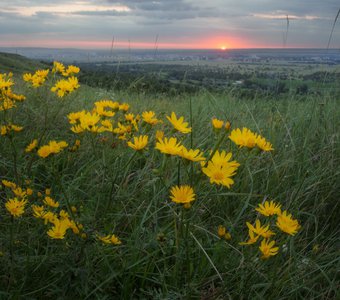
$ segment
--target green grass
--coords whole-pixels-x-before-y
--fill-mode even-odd
[[[18,88],[27,95],[27,100],[6,116],[24,127],[23,132],[15,134],[13,140],[17,153],[17,171],[20,185],[26,179],[32,180],[33,195],[29,203],[41,203],[36,193],[52,187],[52,196],[67,210],[67,202],[79,208],[75,218],[83,224],[87,239],[83,239],[69,232],[64,240],[50,240],[46,233],[47,226],[33,217],[29,204],[23,217],[12,220],[4,205],[9,196],[4,189],[0,190],[1,207],[0,232],[0,294],[2,298],[25,299],[281,299],[334,299],[339,297],[339,238],[339,193],[339,127],[340,113],[337,100],[326,94],[319,96],[310,95],[304,102],[294,98],[239,100],[233,91],[220,94],[201,93],[195,96],[180,96],[172,98],[126,92],[105,91],[84,86],[63,100],[52,97],[48,87],[27,90],[20,82]],[[232,122],[232,128],[246,127],[265,136],[274,146],[275,152],[261,153],[238,148],[225,139],[220,149],[231,150],[241,165],[235,177],[235,183],[230,189],[213,186],[196,168],[193,176],[197,198],[190,209],[183,212],[180,207],[170,203],[169,188],[178,182],[189,184],[192,177],[183,164],[178,177],[178,158],[165,158],[155,149],[153,141],[144,155],[137,155],[127,164],[135,152],[117,139],[100,142],[101,138],[90,134],[81,137],[82,144],[76,153],[64,151],[55,157],[43,159],[34,154],[26,154],[22,151],[30,141],[45,132],[41,145],[52,139],[65,140],[71,144],[78,136],[71,132],[66,116],[70,112],[92,108],[93,102],[105,98],[130,103],[132,112],[139,113],[145,110],[154,110],[163,121],[168,136],[171,129],[164,116],[173,111],[191,121],[192,133],[183,140],[184,145],[209,150],[218,142],[209,124],[213,116]],[[296,236],[279,235],[280,253],[267,260],[261,260],[257,246],[239,246],[239,242],[247,239],[246,221],[254,222],[256,215],[254,208],[267,197],[278,201],[298,219],[302,227]],[[13,149],[8,138],[0,136],[0,179],[15,180]],[[122,246],[103,246],[96,238],[96,233],[103,234],[115,233],[122,241]],[[217,227],[221,224],[227,226],[233,238],[229,241],[222,240],[217,237]],[[165,239],[156,239],[161,234]]]

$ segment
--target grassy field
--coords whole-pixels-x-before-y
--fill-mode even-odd
[[[0,112],[1,125],[15,124],[23,127],[22,131],[0,135],[0,180],[9,180],[26,191],[24,213],[17,218],[4,205],[16,195],[14,189],[3,184],[0,190],[0,298],[23,299],[322,299],[339,299],[339,151],[339,99],[332,98],[332,90],[323,91],[322,95],[309,95],[303,102],[292,96],[288,97],[239,100],[234,92],[219,94],[201,92],[196,95],[172,97],[101,90],[83,86],[60,99],[49,89],[59,78],[50,74],[42,86],[33,88],[18,75],[11,90],[26,95],[26,101],[16,103],[17,107]],[[84,132],[80,134],[73,133],[67,115],[82,110],[92,111],[94,103],[102,98],[130,104],[129,112],[142,115],[143,111],[154,111],[157,118],[164,121],[153,126],[138,121],[138,133],[132,125],[132,132],[125,135],[126,140],[118,139],[123,134]],[[201,149],[206,159],[211,158],[211,150],[233,152],[233,159],[241,164],[233,177],[235,183],[228,187],[210,183],[198,162],[186,162],[176,155],[164,155],[155,148],[157,130],[163,130],[166,137],[176,136],[186,148]],[[261,259],[260,239],[253,245],[239,245],[248,239],[248,228],[246,222],[254,223],[257,218],[276,232],[274,238],[279,248],[278,254],[266,259]],[[289,235],[277,229],[274,216],[266,218],[254,209],[266,200],[274,200],[291,213],[301,226],[296,235]],[[265,137],[273,146],[274,152],[236,146],[228,137],[233,129],[245,127]],[[34,216],[34,204],[57,214],[64,210],[74,225],[68,229],[63,239],[53,238],[47,233],[57,221]],[[65,141],[70,145],[59,153],[43,158],[35,151],[25,152],[26,146],[34,139],[38,140],[38,149],[52,140]],[[190,185],[197,196],[188,209],[170,200],[170,189],[176,185]],[[187,134],[176,132],[166,117],[172,112],[184,117],[193,131]],[[126,144],[132,137],[144,134],[149,136],[147,149],[137,152]],[[212,117],[231,122],[231,129],[214,130],[211,122]],[[99,238],[114,234],[122,243],[106,244]],[[124,125],[124,108],[112,118],[116,129],[119,120]],[[59,208],[47,208],[46,195],[59,202]],[[231,236],[221,238],[217,229],[222,224]],[[71,149],[78,138],[81,146]]]

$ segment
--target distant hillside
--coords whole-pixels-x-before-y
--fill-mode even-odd
[[[10,71],[16,74],[17,73],[32,72],[38,69],[48,67],[44,63],[37,61],[29,59],[20,55],[0,52],[0,72],[8,72]]]

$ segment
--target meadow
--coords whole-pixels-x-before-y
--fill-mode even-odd
[[[195,94],[169,96],[120,90],[105,90],[80,84],[76,80],[78,68],[56,65],[48,71],[34,71],[0,75],[0,118],[1,122],[0,151],[0,298],[22,299],[339,299],[339,151],[339,101],[329,86],[320,94],[312,93],[301,99],[296,94],[239,99],[233,88],[220,93],[201,91]]]

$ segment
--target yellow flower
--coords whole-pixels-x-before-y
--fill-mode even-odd
[[[135,120],[134,118],[134,114],[133,113],[129,113],[124,115],[126,121],[131,122]]]
[[[123,103],[119,105],[119,110],[121,110],[126,112],[128,109],[129,111],[130,105],[126,103]]]
[[[25,151],[26,153],[31,152],[36,148],[38,144],[38,140],[36,139],[34,139],[25,149]]]
[[[238,128],[233,130],[232,131],[229,137],[230,141],[231,140],[237,145],[241,147],[255,148],[256,144],[257,135],[248,129],[247,128],[243,128],[242,131]]]
[[[156,140],[163,139],[164,135],[164,131],[158,130],[157,130],[155,135],[156,139]]]
[[[278,215],[277,221],[276,224],[279,228],[282,231],[290,235],[295,235],[301,227],[298,221],[298,220],[292,218],[292,215],[287,212],[288,211],[283,211],[282,213]]]
[[[57,82],[51,89],[52,92],[56,92],[58,97],[62,98],[63,97],[68,94],[79,88],[80,86],[78,83],[78,79],[75,77],[69,77],[67,80],[63,79]]]
[[[69,145],[64,141],[57,142],[55,141],[50,141],[49,144],[43,146],[39,148],[37,152],[40,157],[45,158],[52,154],[56,154],[60,152]]]
[[[252,231],[257,234],[265,238],[268,238],[276,234],[270,230],[269,229],[269,225],[266,226],[266,225],[261,226],[261,223],[259,219],[257,219],[255,223],[255,227],[251,224],[248,222],[246,222],[247,225],[250,231]]]
[[[82,111],[71,113],[70,112],[67,116],[69,120],[70,125],[71,124],[75,124],[83,117],[86,112],[84,110]]]
[[[155,117],[155,112],[153,111],[145,111],[142,113],[142,117],[143,121],[151,125],[157,125],[155,124],[162,122],[156,118]]]
[[[115,114],[115,112],[118,108],[119,110],[119,104],[120,103],[109,100],[101,100],[103,101],[98,101],[94,103],[95,107],[95,110],[98,115],[108,117],[113,117]],[[106,110],[106,108],[108,108],[112,110]]]
[[[58,72],[62,74],[65,72],[65,67],[62,63],[55,61],[54,60],[53,65],[52,73],[56,73]]]
[[[265,239],[261,241],[261,244],[259,248],[262,253],[263,254],[261,258],[264,259],[266,259],[270,257],[270,256],[274,256],[278,254],[279,247],[274,247],[275,243],[275,241],[270,241]]]
[[[205,161],[205,157],[203,157],[203,153],[198,149],[195,150],[191,149],[189,150],[182,146],[181,151],[179,151],[178,155],[183,158],[190,161],[196,162],[201,161]]]
[[[225,130],[228,131],[229,131],[231,127],[231,123],[228,121],[226,121],[225,126]]]
[[[43,218],[46,212],[44,210],[44,206],[32,205],[33,215],[36,218]]]
[[[17,188],[13,188],[12,191],[15,195],[16,197],[21,198],[25,198],[27,196],[27,192],[20,187],[18,186],[15,187]]]
[[[73,146],[70,148],[69,147],[69,151],[74,152],[78,150],[80,146],[81,143],[79,139],[76,139]]]
[[[68,219],[64,219],[60,220],[57,218],[56,217],[53,221],[54,226],[50,229],[47,232],[50,238],[55,239],[64,239],[67,229],[71,228],[70,227],[69,221]]]
[[[67,77],[71,75],[78,74],[80,72],[80,68],[73,65],[69,65],[67,69],[65,70],[67,71],[61,72],[63,76]]]
[[[117,123],[118,127],[113,129],[113,132],[122,136],[123,134],[124,136],[126,132],[127,133],[131,132],[132,128],[131,129],[131,125],[125,126],[119,122]]]
[[[2,180],[2,184],[6,187],[13,189],[15,189],[17,186],[15,183],[7,180]]]
[[[119,245],[121,244],[121,242],[119,238],[113,234],[112,235],[108,235],[103,237],[98,236],[98,239],[104,243],[104,244],[108,244]]]
[[[169,139],[167,138],[161,139],[160,138],[156,144],[155,148],[159,150],[162,153],[172,155],[178,155],[181,150],[182,146],[179,141],[177,144],[177,138],[173,137]]]
[[[57,208],[58,206],[59,208],[59,203],[58,201],[54,201],[51,197],[47,196],[46,196],[43,201],[45,204],[51,207]]]
[[[281,213],[281,208],[280,210],[281,205],[276,203],[273,201],[265,201],[264,204],[260,204],[258,205],[259,207],[255,209],[257,211],[262,214],[262,215],[267,216],[277,215]]]
[[[134,142],[129,141],[127,144],[129,147],[137,151],[143,150],[147,145],[148,141],[148,136],[146,135],[141,135],[143,136],[135,137],[133,138]]]
[[[9,199],[5,204],[5,206],[6,208],[13,217],[19,217],[24,213],[26,202],[27,204],[27,200],[23,199],[19,201],[17,198],[13,198],[15,199]]]
[[[250,245],[256,243],[259,237],[260,237],[259,235],[255,236],[254,232],[251,230],[249,230],[248,235],[249,233],[249,237],[248,241],[244,242],[240,242],[239,245]]]
[[[224,236],[226,232],[226,228],[222,225],[219,225],[218,228],[218,235],[219,237],[223,237]]]
[[[272,151],[274,150],[271,143],[269,142],[267,142],[265,138],[261,136],[259,136],[256,138],[256,142],[257,148],[258,146],[261,150],[266,151]]]
[[[178,120],[176,115],[173,111],[171,114],[171,117],[167,116],[166,117],[176,130],[182,133],[186,134],[191,132],[191,128],[187,126],[189,125],[188,122],[184,122],[184,117],[180,117]]]
[[[195,200],[195,192],[194,194],[193,188],[188,185],[183,185],[181,186],[175,186],[171,188],[170,193],[171,193],[170,197],[173,202],[177,203],[184,204],[186,208],[190,207],[190,203]]]
[[[42,218],[44,219],[44,223],[47,224],[48,222],[53,223],[54,223],[54,220],[57,219],[57,215],[50,211],[47,211],[47,212],[43,214]]]
[[[113,126],[112,121],[108,120],[103,120],[102,122],[101,120],[101,125],[103,126],[99,127],[98,131],[99,133],[106,132],[113,132]]]
[[[12,124],[7,124],[9,125],[5,125],[1,126],[0,130],[1,134],[2,135],[4,136],[12,132],[18,132],[22,131],[23,127],[21,126],[16,125]]]
[[[217,150],[214,155],[210,161],[206,164],[202,163],[203,167],[202,168],[202,172],[210,178],[210,183],[213,184],[221,185],[225,186],[229,188],[235,182],[230,178],[235,175],[239,165],[236,161],[229,161],[233,155],[230,153],[226,154],[225,151],[222,151],[221,154]]]
[[[215,129],[220,129],[222,128],[224,123],[223,121],[216,118],[212,118],[212,125],[214,128]]]

